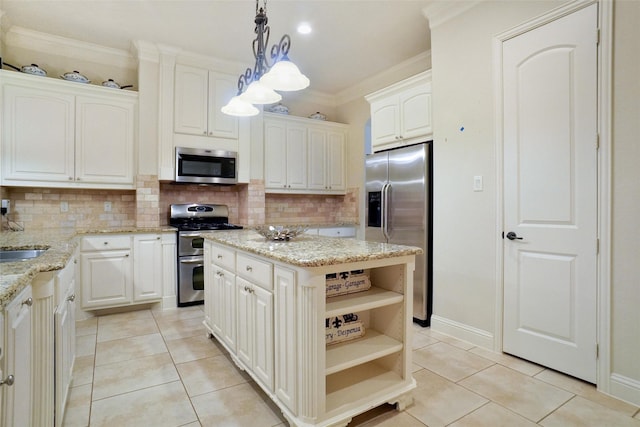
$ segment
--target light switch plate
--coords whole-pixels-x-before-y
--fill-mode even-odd
[[[112,206],[111,202],[107,202],[109,201],[105,202],[104,203],[104,211],[107,212],[111,212],[112,208]]]
[[[483,176],[474,176],[473,185],[473,191],[478,192],[483,191]]]
[[[60,206],[60,211],[63,212],[68,212],[69,206],[68,207],[68,202],[64,201],[61,201]]]

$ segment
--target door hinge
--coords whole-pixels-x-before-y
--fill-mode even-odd
[[[600,238],[596,239],[596,254],[598,255],[600,251],[600,239],[598,239]]]
[[[596,343],[596,359],[599,359],[599,344]]]
[[[599,28],[597,29],[596,30],[596,45],[599,45],[600,44],[600,40],[601,32]]]
[[[600,133],[596,134],[596,150],[599,150],[600,144],[600,136],[599,134]]]

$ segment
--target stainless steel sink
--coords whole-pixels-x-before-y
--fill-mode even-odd
[[[9,262],[24,261],[32,259],[38,257],[44,253],[47,249],[33,249],[19,250],[5,249],[0,251],[0,262]]]

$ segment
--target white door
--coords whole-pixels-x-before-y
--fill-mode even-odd
[[[597,232],[597,5],[593,5],[503,42],[504,143],[504,314],[503,351],[592,382],[596,380],[596,284]],[[517,238],[507,239],[508,232],[516,233]]]

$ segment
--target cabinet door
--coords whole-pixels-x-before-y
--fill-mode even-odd
[[[32,369],[32,301],[31,287],[27,286],[5,309],[6,314],[5,353],[6,365],[5,378],[11,375],[15,378],[12,386],[3,385],[4,390],[4,407],[1,415],[4,426],[30,426],[32,422],[32,390],[33,386]]]
[[[135,103],[110,98],[79,96],[76,99],[76,181],[83,183],[98,183],[133,184],[134,167]]]
[[[371,138],[373,146],[394,142],[398,139],[400,127],[400,111],[397,96],[392,96],[387,99],[375,102],[371,104]]]
[[[234,139],[238,139],[238,118],[222,113],[221,108],[228,103],[231,98],[237,94],[237,78],[233,76],[209,71],[208,120],[208,135],[216,137]]]
[[[273,313],[273,294],[270,292],[258,286],[253,286],[252,298],[253,304],[253,371],[257,378],[271,391],[273,391],[274,381],[274,370]]]
[[[313,128],[309,130],[308,157],[308,188],[312,190],[324,190],[328,188],[327,175],[327,131]]]
[[[133,300],[137,301],[156,300],[162,298],[162,247],[161,236],[157,234],[146,235],[137,235],[133,236],[134,250],[133,254],[135,261],[133,265],[134,274],[133,279]]]
[[[224,271],[213,264],[213,275],[212,286],[210,290],[210,298],[205,294],[205,309],[210,318],[210,326],[216,336],[219,340],[223,340],[223,312],[224,308],[223,293]],[[205,279],[205,293],[206,291],[206,285],[207,281]]]
[[[305,126],[291,125],[287,125],[286,138],[286,162],[287,184],[287,189],[307,189],[307,130]]]
[[[431,84],[424,84],[400,94],[400,107],[402,114],[400,134],[403,139],[407,139],[430,135],[432,133],[431,110]]]
[[[297,382],[297,362],[296,331],[297,317],[295,299],[295,271],[280,267],[274,267],[274,293],[275,297],[274,318],[275,323],[274,328],[275,332],[275,389],[276,395],[280,401],[286,405],[293,414],[297,414],[296,386]]]
[[[286,124],[279,122],[271,121],[264,119],[264,156],[265,162],[264,166],[265,188],[278,189],[284,189],[287,185],[287,162],[286,151],[287,147],[286,140]]]
[[[88,308],[113,306],[130,304],[132,284],[131,277],[131,250],[115,250],[111,251],[86,252],[81,254],[82,300],[82,308]]]
[[[327,185],[328,189],[333,191],[337,190],[346,191],[346,173],[345,150],[346,138],[344,133],[330,131],[327,135]]]
[[[41,89],[32,89],[18,86],[4,85],[2,158],[3,162],[3,180],[70,182],[74,180],[74,115],[75,105],[73,96]]]
[[[71,382],[75,356],[75,292],[73,283],[69,286],[63,302],[58,307],[55,313],[55,407],[55,426],[58,427],[62,425]]]
[[[208,131],[208,70],[181,65],[177,64],[175,70],[174,105],[174,131],[177,133],[182,133],[198,135],[207,135]]]
[[[253,285],[240,277],[236,277],[237,317],[236,315],[237,325],[236,356],[249,368],[253,368],[253,347],[254,323],[255,323],[254,316],[253,298],[252,294],[253,290]]]
[[[236,307],[236,298],[235,275],[223,269],[220,283],[222,296],[221,300],[222,304],[222,336],[225,343],[234,353],[236,349],[236,319],[235,315]]]

